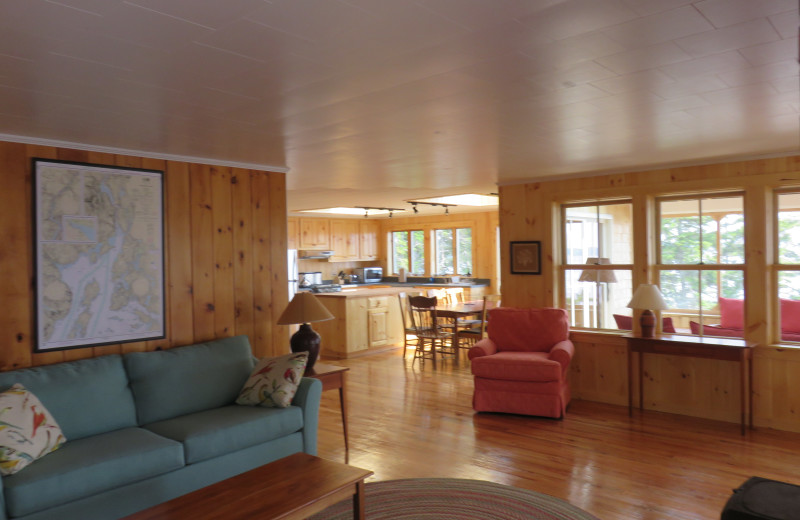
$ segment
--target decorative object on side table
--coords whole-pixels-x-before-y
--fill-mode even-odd
[[[284,325],[301,324],[299,330],[292,335],[290,345],[292,352],[308,352],[309,356],[305,371],[310,371],[313,367],[319,354],[320,348],[320,335],[310,327],[310,323],[335,319],[328,309],[310,292],[298,292],[278,319],[278,325]]]
[[[647,338],[651,338],[655,336],[655,316],[652,310],[663,310],[668,308],[668,307],[657,285],[653,284],[640,284],[637,288],[632,298],[627,307],[634,309],[642,309],[640,320],[641,330],[641,337]]]

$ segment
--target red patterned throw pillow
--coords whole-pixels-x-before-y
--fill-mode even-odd
[[[259,361],[242,389],[236,401],[237,404],[243,405],[286,408],[290,405],[298,387],[306,366],[309,354],[305,352],[299,352],[273,358],[265,358]]]

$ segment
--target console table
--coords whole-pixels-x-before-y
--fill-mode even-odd
[[[346,373],[349,369],[349,367],[328,364],[317,362],[311,370],[305,373],[305,377],[309,377],[319,379],[323,385],[323,391],[337,389],[339,390],[339,394],[345,449],[345,463],[349,463],[349,452],[348,431],[346,401]]]
[[[643,363],[644,354],[659,354],[721,360],[736,361],[740,363],[740,374],[741,432],[744,436],[748,424],[752,428],[752,414],[751,391],[752,379],[751,356],[753,344],[749,343],[742,339],[706,337],[683,335],[658,335],[652,338],[642,338],[629,333],[621,336],[626,340],[628,348],[628,388],[629,416],[633,413],[633,352],[640,353],[638,364],[639,386],[639,408],[643,409],[644,398]]]

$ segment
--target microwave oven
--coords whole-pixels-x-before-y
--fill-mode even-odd
[[[383,272],[382,267],[364,267],[360,268],[355,268],[353,273],[358,276],[362,283],[374,283],[381,282],[383,276]]]

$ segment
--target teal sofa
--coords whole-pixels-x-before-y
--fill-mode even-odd
[[[255,364],[246,335],[166,350],[115,355],[0,373],[0,392],[19,382],[37,396],[59,424],[68,442],[14,475],[1,477],[0,520],[109,520],[123,517],[299,451],[316,454],[318,415],[322,385],[318,379],[303,378],[291,406],[284,408],[245,407],[233,404]]]

